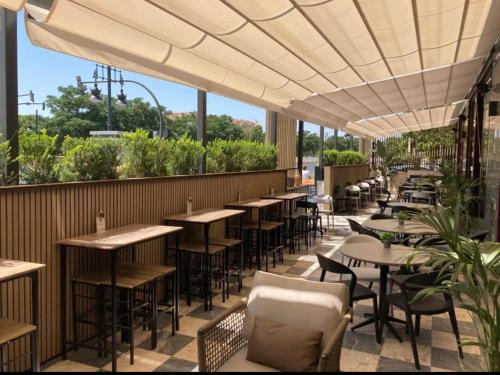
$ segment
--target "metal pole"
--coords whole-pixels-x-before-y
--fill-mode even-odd
[[[35,125],[36,133],[38,133],[38,109],[36,109],[35,118]]]
[[[324,165],[324,135],[325,135],[323,126],[321,126],[320,129],[320,133],[319,152],[319,165],[320,169],[322,169]]]
[[[338,131],[336,128],[334,131],[334,138],[333,145],[333,149],[337,149],[337,143],[338,135]]]
[[[273,111],[271,111],[270,114],[270,135],[271,133],[270,140],[271,144],[276,145],[277,145],[277,120],[278,116],[277,112]]]
[[[198,90],[197,97],[197,138],[202,144],[205,147],[207,143],[206,134],[206,128],[207,106],[207,92],[200,90]],[[206,173],[206,154],[202,158],[200,165],[200,173]]]
[[[6,139],[10,141],[11,152],[11,156],[14,161],[7,166],[7,173],[13,175],[18,182],[19,166],[17,160],[19,154],[18,133],[18,81],[17,58],[17,13],[0,7],[0,132]]]
[[[112,79],[111,74],[111,66],[107,65],[107,80],[108,96],[107,100],[108,110],[108,115],[107,130],[110,131],[112,130],[112,113],[111,115],[112,107],[112,100],[111,95],[112,97],[111,88]]]
[[[297,161],[297,170],[298,168],[300,174],[302,175],[303,162],[303,158],[304,138],[304,122],[301,120],[299,120],[298,140]]]

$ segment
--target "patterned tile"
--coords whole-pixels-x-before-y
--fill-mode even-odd
[[[128,345],[120,345],[118,369],[124,371],[187,372],[197,368],[197,330],[219,314],[249,294],[255,269],[245,269],[242,292],[238,294],[234,278],[230,289],[231,295],[230,299],[223,303],[221,292],[217,291],[213,301],[213,310],[205,313],[202,299],[193,298],[192,306],[187,306],[184,299],[180,302],[180,329],[173,338],[171,334],[171,316],[160,313],[158,325],[160,331],[158,337],[158,346],[154,351],[150,350],[150,331],[139,329],[135,332],[136,346],[135,355],[136,363],[133,367],[129,365]],[[344,339],[341,363],[341,371],[350,371],[411,372],[416,371],[410,341],[403,325],[394,325],[404,340],[400,344],[385,328],[383,344],[376,344],[374,327],[372,323],[353,332],[348,328]],[[464,347],[464,360],[459,359],[457,347],[448,316],[444,314],[436,317],[421,317],[421,334],[417,338],[418,351],[423,371],[478,371],[483,367],[478,347]],[[377,210],[371,208],[359,211],[357,215],[335,215],[335,231],[330,230],[323,237],[319,237],[307,253],[302,243],[300,251],[290,255],[286,250],[284,264],[277,264],[276,268],[269,267],[269,272],[291,276],[318,279],[320,272],[316,261],[315,252],[327,254],[335,259],[342,259],[336,250],[351,233],[346,218],[352,218],[361,223]],[[98,358],[97,353],[84,349],[80,349],[76,352],[69,352],[69,361],[52,361],[44,366],[46,371],[82,372],[105,371],[110,369],[110,355],[106,358]],[[468,340],[476,335],[469,313],[462,309],[455,308],[462,340]],[[354,325],[366,319],[364,314],[373,312],[371,300],[357,302],[354,306]],[[405,318],[402,311],[395,309],[394,317]],[[372,289],[377,292],[378,286],[375,282]]]

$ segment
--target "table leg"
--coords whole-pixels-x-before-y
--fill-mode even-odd
[[[295,228],[292,228],[292,218],[293,202],[291,199],[289,202],[289,227],[290,245],[290,249],[293,254],[295,249],[294,243],[295,238]]]
[[[38,346],[39,338],[39,311],[38,278],[38,271],[31,273],[32,291],[32,324],[36,327],[36,331],[33,333],[31,343],[32,365],[32,370],[35,372],[40,372],[40,368],[39,345]]]
[[[67,278],[67,250],[65,245],[60,246],[61,260],[60,288],[61,292],[60,310],[61,322],[61,331],[62,359],[65,360],[67,359],[67,350],[66,346],[67,338],[67,314],[66,316],[67,296],[66,286]]]
[[[380,315],[382,315],[383,307],[385,302],[385,298],[387,294],[387,278],[389,271],[389,266],[384,265],[380,265],[380,275],[379,296],[379,309]],[[379,343],[381,342],[381,338],[379,333],[376,341]],[[380,321],[379,323],[379,327],[378,333],[379,331],[380,333],[382,325]]]
[[[175,239],[175,262],[176,266],[175,281],[175,287],[174,291],[175,301],[175,312],[176,330],[180,330],[179,319],[179,301],[180,279],[180,248],[179,250],[180,242],[180,232],[177,232]]]
[[[113,251],[111,255],[111,288],[112,310],[112,368],[112,372],[117,372],[117,305],[116,301],[117,293],[117,252]]]
[[[258,221],[257,240],[257,244],[256,248],[257,252],[257,267],[259,271],[261,268],[261,253],[262,249],[261,245],[262,241],[262,212],[260,207],[258,210]]]
[[[209,280],[209,269],[208,271],[209,265],[209,225],[205,223],[204,227],[205,245],[205,252],[203,262],[204,260],[204,303],[205,311],[209,311],[209,289],[211,289],[211,285],[209,287],[209,282],[211,283],[211,280]]]

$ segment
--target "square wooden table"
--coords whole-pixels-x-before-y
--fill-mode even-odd
[[[31,305],[32,313],[32,325],[36,327],[36,329],[31,336],[31,355],[33,370],[35,372],[40,372],[40,355],[38,342],[39,340],[39,302],[38,279],[38,271],[47,266],[40,264],[14,260],[2,259],[0,257],[0,284],[26,277],[31,279],[31,287],[32,291],[31,295],[32,299]],[[0,363],[4,359],[0,357]]]
[[[274,199],[251,199],[238,202],[232,202],[225,205],[226,208],[232,208],[248,210],[257,209],[258,213],[258,219],[257,242],[257,265],[259,271],[261,268],[262,240],[261,242],[262,234],[262,225],[264,209],[275,205],[279,205],[279,216],[281,219],[281,204],[282,200]],[[268,265],[266,261],[266,273],[268,270]]]
[[[204,238],[205,252],[203,255],[204,271],[203,275],[204,279],[204,283],[203,287],[204,291],[204,301],[205,311],[212,310],[212,303],[211,288],[209,288],[209,274],[208,270],[209,266],[209,255],[210,225],[214,223],[240,216],[240,229],[242,225],[242,216],[246,211],[240,210],[207,208],[207,209],[198,210],[191,213],[183,213],[166,217],[164,218],[165,224],[172,223],[197,224],[203,226],[203,234]]]
[[[179,233],[184,229],[180,227],[156,225],[135,224],[108,230],[100,233],[94,233],[57,241],[61,255],[61,336],[63,361],[67,359],[67,344],[73,345],[76,343],[68,342],[67,337],[67,316],[66,312],[67,304],[67,249],[72,248],[82,248],[109,253],[111,256],[111,289],[112,311],[112,371],[116,373],[117,367],[117,310],[116,297],[117,287],[116,283],[117,273],[117,258],[121,250],[128,248],[134,248],[133,254],[135,254],[135,246],[142,243],[161,238],[165,238],[165,264],[167,260],[168,242],[169,235],[175,235],[176,241],[176,252],[175,256],[176,270],[176,274],[174,278],[174,292],[176,296],[175,316],[177,328],[179,319],[178,312],[178,290],[179,280],[178,263]]]

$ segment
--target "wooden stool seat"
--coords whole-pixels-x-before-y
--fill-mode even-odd
[[[117,269],[116,284],[118,288],[127,289],[133,289],[138,288],[155,280],[156,277],[139,272],[135,272],[124,269]],[[73,278],[73,281],[93,285],[111,287],[111,276],[109,273],[99,272],[91,272],[93,273],[84,274]]]
[[[186,251],[190,252],[203,254],[206,253],[206,248],[204,243],[200,242],[184,242],[179,245],[179,249],[182,251]],[[209,246],[208,251],[210,255],[212,255],[225,251],[225,247],[224,246],[216,245],[210,245],[209,243]]]
[[[149,276],[154,278],[158,278],[167,276],[175,272],[176,268],[171,266],[157,265],[143,264],[127,263],[123,263],[118,265],[118,273],[125,274],[130,273],[140,275],[138,274],[142,274],[145,276]]]
[[[12,341],[23,337],[36,331],[36,326],[12,320],[4,319],[0,319],[0,345],[6,344]]]
[[[278,228],[278,226],[273,224],[270,224],[266,222],[263,222],[261,225],[261,230],[266,232],[271,231],[272,231]],[[258,224],[250,223],[248,224],[244,224],[243,227],[244,230],[258,230]]]
[[[242,241],[238,239],[222,238],[216,238],[210,240],[210,244],[213,245],[222,246],[230,248],[231,247],[235,247],[241,245]]]

